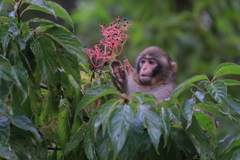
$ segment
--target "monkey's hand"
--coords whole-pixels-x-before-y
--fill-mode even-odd
[[[124,83],[124,82],[126,79],[126,73],[124,67],[119,60],[113,60],[110,65],[112,69],[112,71],[115,77],[120,84]]]

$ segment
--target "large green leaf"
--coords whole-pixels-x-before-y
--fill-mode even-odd
[[[196,75],[198,76],[194,76],[185,81],[177,86],[174,90],[171,95],[172,99],[173,98],[179,97],[177,96],[184,91],[186,89],[192,86],[196,86],[192,83],[202,80],[208,80],[208,77],[205,75]]]
[[[90,134],[86,134],[86,136],[84,140],[84,150],[86,154],[86,156],[87,156],[89,160],[98,160],[95,150],[95,146],[94,143],[91,138]],[[108,147],[106,146],[105,146],[106,148]]]
[[[77,115],[82,108],[89,104],[90,104],[97,99],[103,96],[110,94],[118,94],[119,92],[115,89],[109,86],[105,85],[98,85],[100,86],[95,86],[88,91],[82,98],[81,100],[78,104],[75,115]]]
[[[112,143],[114,150],[115,155],[117,155],[121,150],[126,140],[127,136],[131,123],[133,117],[133,113],[131,108],[129,105],[125,104],[117,106],[112,112],[111,112],[109,117],[108,128],[109,136],[111,137]]]
[[[72,26],[70,27],[74,27],[73,24],[73,22],[71,18],[64,8],[63,8],[58,4],[54,2],[50,1],[46,1],[46,4],[52,8],[55,12],[56,16],[61,18],[67,22]],[[26,8],[29,9],[30,9],[42,11],[47,13],[52,14],[52,12],[51,12],[45,8],[42,7],[37,5],[31,5]]]
[[[182,105],[181,108],[182,113],[184,117],[187,121],[187,125],[186,128],[187,128],[191,125],[193,113],[194,111],[194,107],[196,103],[196,99],[194,98],[186,100],[185,100]]]
[[[51,39],[42,36],[38,38],[37,38],[32,42],[30,47],[36,58],[35,59],[38,65],[38,67],[42,75],[41,75],[44,82],[50,82],[48,81],[52,79],[52,74],[57,71],[56,61],[57,63],[57,61],[55,53],[55,48],[54,44]]]
[[[215,100],[224,108],[226,113],[230,116],[230,107],[227,102],[227,88],[224,82],[220,80],[218,80],[211,83],[209,81],[205,82],[205,86],[209,93],[213,98]]]
[[[16,126],[21,129],[29,131],[34,135],[35,139],[39,142],[41,141],[41,137],[39,133],[36,129],[31,120],[26,117],[22,115],[14,115],[12,116],[13,120],[12,124]]]
[[[37,9],[37,10],[44,11],[49,11],[46,13],[52,13],[56,18],[56,14],[54,10],[51,5],[50,5],[44,0],[23,0],[23,2],[25,2],[31,5],[39,7]],[[59,11],[58,9],[57,11]]]
[[[10,123],[8,118],[5,114],[4,116],[0,111],[0,134],[1,132],[0,137],[0,141],[5,142],[7,142],[10,135]]]
[[[0,158],[2,158],[8,160],[18,160],[18,158],[14,151],[12,150],[10,145],[7,143],[0,141]]]
[[[229,79],[223,79],[222,81],[228,86],[233,86],[240,85],[240,81]]]
[[[110,160],[114,159],[112,155],[112,157],[108,155],[110,154],[108,153],[111,153],[112,149],[111,140],[107,132],[104,134],[103,134],[101,129],[100,129],[97,135],[96,140],[97,144],[97,148],[96,148],[99,158],[99,160]]]
[[[231,74],[240,74],[240,66],[236,64],[232,63],[223,63],[219,65],[216,70],[214,74],[214,76],[215,78],[222,75]]]
[[[83,124],[77,131],[77,132],[73,134],[70,138],[70,140],[66,145],[65,149],[64,154],[66,154],[71,151],[71,150],[77,146],[84,137],[87,131],[87,127],[89,127],[85,124]]]
[[[50,28],[45,31],[44,32],[44,34],[53,40],[60,45],[65,49],[72,54],[76,55],[78,58],[78,60],[82,62],[86,65],[88,64],[87,57],[87,55],[86,55],[83,47],[81,43],[71,32],[64,28],[59,26],[55,26]],[[44,27],[42,28],[44,29]]]
[[[161,134],[162,136],[161,126],[162,126],[160,117],[158,113],[156,112],[152,106],[154,106],[154,104],[149,102],[144,102],[144,103],[139,105],[138,107],[139,111],[138,111],[140,115],[141,118],[139,119],[143,119],[143,124],[146,128],[151,139],[154,147],[157,152],[158,150],[158,146],[160,139]]]
[[[163,107],[162,107],[160,111],[161,123],[160,122],[161,126],[164,140],[164,146],[168,145],[167,144],[168,138],[170,134],[171,123],[170,122],[171,118],[170,120],[170,114],[168,109]]]

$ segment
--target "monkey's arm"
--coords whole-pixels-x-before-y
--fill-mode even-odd
[[[121,61],[115,60],[113,60],[110,65],[111,65],[112,71],[116,79],[119,83],[119,84],[123,84],[126,80],[126,73],[124,67],[120,62]]]

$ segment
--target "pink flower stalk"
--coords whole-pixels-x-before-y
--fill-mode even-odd
[[[110,54],[110,52],[108,51],[101,51],[101,48],[100,50],[99,45],[95,45],[94,48],[89,48],[85,47],[86,54],[87,54],[93,67],[96,68],[100,67],[102,65],[110,59],[113,57],[109,56]]]
[[[101,23],[99,24],[102,29],[102,34],[104,37],[101,41],[100,39],[100,44],[106,46],[114,55],[111,57],[115,57],[120,55],[127,40],[127,39],[131,37],[123,32],[126,31],[128,31],[127,27],[129,27],[127,26],[132,24],[126,20],[125,18],[123,22],[120,22],[120,18],[119,17],[115,19],[117,20],[113,22],[109,25],[105,25]],[[120,51],[119,49],[118,45],[119,47],[120,45]]]

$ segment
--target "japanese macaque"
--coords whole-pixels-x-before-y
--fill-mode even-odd
[[[175,76],[177,69],[177,64],[170,59],[169,55],[165,51],[158,47],[153,46],[147,48],[139,54],[136,60],[136,66],[127,72],[118,60],[113,60],[111,63],[111,67],[114,75],[117,81],[121,86],[122,92],[128,95],[137,91],[141,91],[145,93],[149,93],[153,95],[157,98],[158,102],[160,102],[170,97],[170,93],[171,94],[176,85]]]

